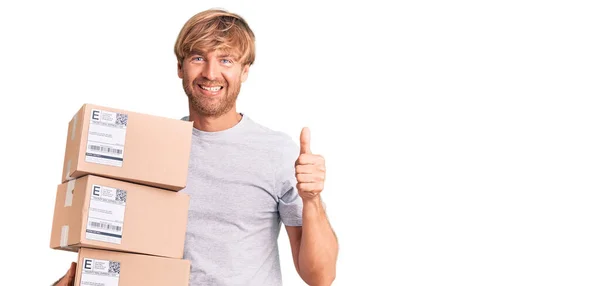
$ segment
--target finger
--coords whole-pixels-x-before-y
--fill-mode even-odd
[[[318,182],[314,183],[299,183],[297,184],[297,188],[299,192],[318,192],[322,190],[323,188],[323,183],[321,182]]]
[[[69,277],[73,277],[74,279],[76,272],[76,264],[75,262],[71,262],[71,264],[66,276]]]
[[[301,132],[300,139],[300,154],[311,154],[310,145],[310,131],[308,127],[304,127]]]
[[[314,173],[315,171],[315,165],[296,165],[295,170],[296,168],[296,174],[307,174]]]
[[[298,182],[301,183],[316,183],[321,182],[325,180],[325,174],[323,173],[313,173],[309,174],[297,174],[296,177]]]
[[[63,279],[63,284],[60,285],[62,285],[69,286],[74,285],[75,279],[76,269],[76,265],[78,265],[74,262],[73,263],[72,261],[69,269],[65,275]]]
[[[307,154],[301,154],[298,158],[296,162],[297,165],[324,165],[325,160],[323,156],[319,155]]]
[[[316,182],[316,180],[315,176],[312,175],[314,174],[296,174],[297,182],[302,183],[311,183]]]

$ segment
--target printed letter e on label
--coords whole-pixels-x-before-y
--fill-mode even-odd
[[[92,119],[95,120],[99,120],[99,110],[93,110],[92,113]]]
[[[96,196],[100,196],[100,187],[98,186],[93,186],[93,195]]]

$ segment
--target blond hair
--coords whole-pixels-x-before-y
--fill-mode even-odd
[[[208,51],[220,50],[236,52],[239,56],[238,60],[244,65],[253,65],[255,58],[255,37],[253,32],[245,20],[239,15],[220,9],[210,9],[192,16],[185,24],[182,28],[175,43],[174,50],[176,56],[179,64],[181,65],[184,58],[193,52],[197,51],[210,52]]]

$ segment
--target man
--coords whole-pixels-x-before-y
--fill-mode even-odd
[[[305,128],[300,133],[300,151],[290,137],[280,132],[275,132],[255,122],[247,115],[236,111],[236,99],[255,59],[254,34],[244,19],[238,15],[222,10],[208,10],[191,17],[181,30],[174,48],[178,63],[177,70],[189,103],[189,115],[181,119],[193,121],[193,140],[187,187],[183,191],[191,196],[184,257],[192,261],[190,285],[282,285],[277,240],[282,222],[288,235],[295,267],[301,278],[309,285],[330,285],[335,278],[338,249],[337,239],[328,221],[320,195],[325,181],[325,162],[322,156],[311,153],[309,129]],[[75,269],[74,263],[58,285],[69,285],[74,278]]]

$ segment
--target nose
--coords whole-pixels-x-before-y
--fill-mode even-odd
[[[203,65],[202,74],[203,77],[211,81],[216,79],[218,73],[217,66],[214,62],[209,60]]]

